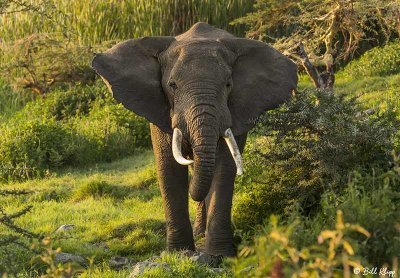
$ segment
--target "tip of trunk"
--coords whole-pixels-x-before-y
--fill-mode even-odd
[[[206,161],[195,153],[194,156],[194,164],[193,175],[190,182],[189,189],[189,193],[193,200],[199,202],[204,200],[207,196],[209,192],[212,182],[214,174],[215,160],[215,150],[211,155]]]
[[[199,190],[199,188],[194,188],[196,187],[191,186],[189,190],[190,195],[193,200],[197,202],[199,202],[204,201],[208,194],[208,191],[210,190],[204,191],[206,190]]]

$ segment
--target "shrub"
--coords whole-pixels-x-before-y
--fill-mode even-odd
[[[87,117],[81,118],[77,118],[68,122],[76,132],[76,145],[78,149],[76,153],[75,160],[77,164],[86,164],[101,161],[110,161],[133,154],[139,148],[146,148],[150,146],[150,135],[148,123],[142,118],[127,110],[120,105],[113,103],[109,103],[110,99],[107,103],[97,102]]]
[[[53,92],[46,97],[30,103],[8,121],[3,123],[0,133],[0,160],[2,164],[0,176],[3,180],[18,179],[24,179],[43,175],[62,166],[75,166],[108,161],[132,155],[137,149],[150,147],[150,133],[147,121],[124,108],[101,89],[90,86],[79,86],[64,92]]]
[[[368,51],[364,54],[357,60],[353,61],[344,68],[344,73],[354,78],[358,78],[361,76],[365,77],[378,76],[383,76],[400,73],[400,41],[396,41],[385,45],[386,46],[381,47],[376,47]]]
[[[90,61],[93,55],[92,51],[90,47],[82,47],[73,42],[55,34],[44,34],[33,34],[23,39],[16,41],[13,46],[4,44],[2,52],[5,67],[2,67],[3,76],[9,80],[15,87],[29,89],[40,95],[45,95],[56,85],[62,85],[78,83],[85,84],[93,83],[95,79],[95,74],[90,65]]]
[[[4,124],[0,130],[0,159],[1,163],[0,176],[3,180],[32,178],[43,175],[48,171],[59,167],[69,161],[74,149],[72,142],[73,135],[72,132],[60,124],[53,120],[41,121],[33,120],[25,122],[10,122],[6,125]]]
[[[348,101],[343,97],[320,91],[307,91],[298,94],[288,103],[279,109],[267,112],[260,120],[254,132],[254,138],[248,147],[245,159],[247,172],[238,187],[239,193],[235,202],[234,211],[234,220],[238,228],[246,230],[261,222],[271,214],[288,214],[299,203],[306,213],[311,213],[319,204],[320,197],[323,191],[330,189],[336,192],[340,192],[346,183],[349,172],[354,170],[369,171],[374,167],[385,169],[390,166],[390,154],[397,123],[392,112],[388,111],[381,115],[370,117],[358,112],[357,105],[354,99]]]
[[[22,110],[17,113],[14,117],[21,121],[34,118],[39,119],[46,119],[53,118],[58,121],[70,119],[76,117],[82,117],[88,115],[94,102],[107,97],[107,92],[99,86],[88,86],[80,85],[67,90],[58,89],[47,95],[46,98],[39,98],[34,101],[27,104]],[[112,101],[108,96],[108,102],[112,102]]]
[[[362,270],[363,266],[361,262],[354,251],[357,246],[357,241],[354,240],[354,233],[360,234],[365,238],[369,237],[370,233],[361,226],[344,222],[343,217],[343,212],[339,210],[337,214],[334,228],[320,231],[318,237],[314,239],[314,244],[301,248],[296,247],[291,238],[296,228],[297,222],[282,226],[278,225],[278,218],[272,215],[270,223],[265,229],[264,233],[256,238],[253,245],[243,247],[240,252],[238,258],[231,260],[232,266],[236,277],[343,277],[350,277],[350,267]]]
[[[343,212],[343,222],[349,222],[364,228],[369,233],[369,237],[354,231],[348,231],[347,235],[351,240],[352,250],[365,267],[381,267],[388,263],[390,269],[395,267],[395,259],[400,253],[400,238],[398,237],[400,221],[400,209],[399,205],[400,195],[400,168],[398,164],[399,159],[395,158],[396,164],[392,169],[385,171],[376,169],[370,173],[363,173],[353,172],[349,181],[341,193],[336,193],[332,190],[328,190],[321,196],[320,208],[316,213],[307,216],[303,214],[302,208],[298,206],[285,218],[281,219],[279,226],[274,217],[272,223],[258,226],[255,231],[256,237],[243,244],[238,260],[234,261],[234,269],[238,277],[246,275],[239,272],[250,265],[256,266],[254,271],[272,271],[276,262],[275,252],[282,252],[283,268],[289,268],[290,273],[294,271],[295,262],[291,261],[289,251],[297,256],[307,255],[308,257],[302,259],[302,266],[310,265],[310,258],[327,248],[311,248],[322,233],[327,233],[322,231],[337,229],[337,211]],[[309,256],[304,251],[315,253]],[[262,264],[257,267],[257,261]],[[299,269],[305,270],[299,265]],[[286,242],[282,241],[284,237]]]
[[[400,168],[398,167],[383,173],[365,174],[362,175],[358,173],[353,174],[352,178],[347,187],[342,194],[338,194],[326,193],[322,200],[321,210],[316,218],[330,228],[334,225],[332,221],[335,209],[340,209],[344,212],[346,221],[359,224],[371,233],[371,237],[366,240],[364,238],[356,237],[360,244],[357,253],[368,261],[370,266],[382,266],[386,263],[391,263],[393,258],[400,254],[400,240],[399,236],[400,214],[400,173]],[[305,239],[300,237],[301,232],[297,234],[297,242],[301,243]]]

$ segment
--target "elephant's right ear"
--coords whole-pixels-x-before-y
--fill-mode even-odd
[[[162,130],[166,132],[171,132],[170,107],[162,88],[161,81],[161,69],[157,58],[159,53],[168,48],[171,43],[176,40],[172,37],[146,37],[142,38],[127,40],[116,45],[104,53],[96,55],[92,62],[92,66],[95,70],[102,78],[108,86],[116,100],[121,103],[128,109],[144,117],[156,125]]]

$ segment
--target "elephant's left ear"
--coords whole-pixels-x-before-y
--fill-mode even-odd
[[[235,135],[240,135],[247,132],[253,127],[258,116],[266,110],[275,108],[290,98],[293,90],[296,89],[298,80],[297,71],[297,67],[292,61],[276,50],[267,44],[256,40],[238,38],[220,39],[225,46],[237,55],[232,74],[233,82],[233,87],[228,104],[231,113],[233,124],[232,130]]]

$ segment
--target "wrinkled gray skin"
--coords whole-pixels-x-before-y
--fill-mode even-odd
[[[222,136],[227,128],[231,128],[239,148],[243,151],[248,131],[254,126],[255,119],[264,111],[276,107],[288,99],[297,85],[297,68],[291,61],[265,43],[247,39],[237,38],[225,31],[213,27],[205,23],[198,23],[185,33],[176,37],[148,37],[129,40],[116,45],[105,53],[96,55],[93,61],[93,67],[113,92],[113,96],[127,108],[147,118],[151,123],[151,134],[167,225],[167,243],[170,250],[195,249],[193,235],[205,233],[205,251],[211,255],[234,256],[233,239],[231,224],[231,211],[234,181],[236,173],[235,163]],[[182,166],[174,160],[171,148],[173,128],[179,128],[183,134],[182,154],[194,160],[193,174],[189,183],[188,166]],[[199,203],[193,230],[190,222],[188,208],[188,193]]]

